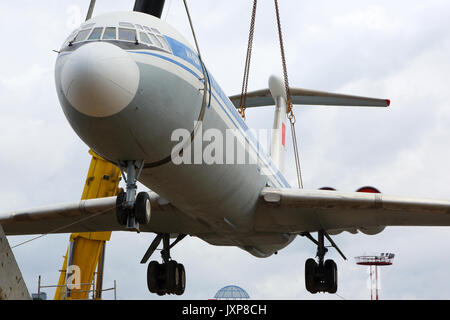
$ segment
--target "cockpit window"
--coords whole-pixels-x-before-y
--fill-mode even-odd
[[[74,43],[86,40],[91,30],[92,29],[84,29],[86,30],[81,30],[77,35],[73,41]]]
[[[64,43],[64,46],[68,45],[70,41],[73,41],[78,31],[77,29],[76,31],[72,32],[67,38]]]
[[[166,39],[162,36],[158,35],[157,37],[162,45],[164,49],[169,50],[170,52],[170,48],[169,44],[168,44]]]
[[[91,28],[96,25],[94,24],[96,23],[87,23],[89,24],[82,25],[81,28],[85,29],[90,28]]]
[[[115,26],[101,26],[92,23],[84,25],[81,30],[79,29],[73,32],[64,43],[63,48],[67,46],[71,47],[73,43],[77,43],[77,48],[79,43],[89,41],[112,41],[120,47],[128,49],[139,49],[160,50],[171,53],[172,51],[171,47],[166,39],[160,31],[156,28],[146,26],[139,24],[134,24],[127,22],[120,22]]]
[[[135,28],[135,27],[132,23],[124,22],[119,22],[119,26],[130,28]]]
[[[106,30],[105,31],[103,35],[103,40],[115,40],[116,38],[116,28],[114,27],[108,27],[104,29]]]
[[[133,29],[119,28],[119,40],[131,41],[134,42],[137,40],[136,32],[137,31]]]
[[[153,43],[153,45],[165,50],[170,51],[171,51],[171,48],[166,39],[164,38],[159,30],[155,28],[150,28],[147,26],[143,26],[143,27],[147,32],[147,34],[150,38]]]
[[[98,28],[94,28],[88,39],[89,40],[99,40],[101,37],[103,30],[104,29],[100,27]]]
[[[154,34],[149,34],[151,38],[151,39],[155,45],[161,48],[163,48],[162,44],[161,43],[158,39]]]
[[[162,34],[159,32],[160,31],[154,28],[151,28],[152,31],[157,34]]]
[[[149,37],[148,36],[145,32],[141,32],[139,33],[140,37],[140,41],[146,44],[151,45],[153,44]]]

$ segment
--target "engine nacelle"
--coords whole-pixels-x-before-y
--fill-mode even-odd
[[[367,235],[375,235],[382,232],[385,228],[385,226],[376,226],[374,227],[362,227],[358,229],[361,232]]]
[[[361,227],[357,229],[354,228],[350,229],[340,229],[328,230],[327,232],[331,235],[335,235],[339,234],[344,231],[346,231],[353,234],[357,234],[359,232],[358,231],[367,235],[375,235],[382,232],[385,228],[385,226],[375,226],[371,227]],[[369,193],[381,193],[379,190],[373,187],[369,186],[365,186],[358,189],[356,192]],[[329,187],[323,187],[318,190],[325,190],[336,191],[336,189]]]
[[[369,186],[364,186],[366,187],[362,187],[357,190],[356,191],[356,192],[371,193],[382,193],[379,190],[373,187]]]
[[[385,226],[375,226],[373,227],[364,227],[358,228],[359,231],[367,235],[375,235],[382,232],[385,228]],[[381,193],[379,190],[373,187],[369,186],[365,186],[358,189],[356,192],[371,193]]]
[[[330,235],[337,235],[343,232],[345,230],[341,229],[336,229],[332,230],[327,230],[327,233]]]

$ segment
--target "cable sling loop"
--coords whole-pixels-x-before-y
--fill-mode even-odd
[[[288,117],[291,123],[295,123],[295,117],[293,113],[291,97],[288,77],[284,46],[280,17],[278,4],[278,0],[274,0],[276,15],[278,31],[280,47],[282,63],[284,80],[285,87],[287,99],[287,101],[286,101],[288,109],[287,108]]]
[[[187,16],[194,40],[200,65],[202,70],[203,78],[198,79],[203,82],[203,87],[198,90],[204,92],[202,102],[202,104],[198,118],[195,122],[194,127],[190,135],[190,139],[177,149],[172,151],[169,155],[162,159],[151,163],[146,163],[144,166],[145,169],[150,168],[155,168],[165,164],[173,160],[173,156],[181,155],[183,151],[189,144],[193,143],[195,137],[198,133],[204,119],[206,113],[206,109],[210,107],[211,103],[211,98],[212,94],[211,89],[211,83],[210,78],[202,59],[199,46],[193,25],[188,6],[185,0],[183,0],[184,5]],[[206,96],[207,92],[209,95],[209,102]]]
[[[291,131],[292,135],[294,152],[296,167],[298,184],[299,188],[303,188],[299,157],[298,151],[298,147],[295,129],[295,124],[296,120],[293,112],[293,108],[290,91],[285,54],[282,32],[280,15],[279,11],[278,0],[274,0],[276,15],[279,38],[280,47],[282,63],[284,79],[287,101],[286,100],[288,117],[291,125]]]
[[[245,106],[248,87],[248,82],[250,67],[251,58],[255,24],[257,4],[257,0],[254,0],[253,5],[250,27],[247,50],[246,59],[244,70],[243,80],[240,101],[240,107],[238,111],[244,120],[245,118],[245,112],[246,108]]]
[[[199,130],[201,126],[206,112],[206,108],[210,106],[211,100],[211,85],[209,75],[202,58],[199,45],[197,39],[192,20],[188,6],[186,0],[183,0],[184,5],[187,16],[197,51],[197,53],[200,63],[202,69],[203,77],[202,81],[204,86],[202,90],[204,94],[203,95],[202,104],[200,114],[198,119],[191,134],[189,143],[193,143],[195,137]],[[186,144],[177,152],[179,153],[185,150]],[[207,93],[209,93],[209,103],[207,97]]]

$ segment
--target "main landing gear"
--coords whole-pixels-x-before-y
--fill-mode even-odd
[[[186,276],[184,266],[171,259],[170,254],[170,249],[183,239],[187,235],[179,235],[175,241],[170,245],[170,235],[167,233],[161,233],[156,236],[141,261],[141,263],[145,264],[161,242],[163,242],[163,248],[161,251],[161,256],[164,262],[161,264],[156,261],[151,261],[148,266],[147,271],[147,282],[148,288],[151,293],[155,293],[161,296],[167,294],[172,294],[181,295],[185,292]]]
[[[326,237],[333,247],[337,249],[341,256],[346,260],[346,258],[336,245],[329,235],[323,230],[318,231],[318,240],[315,240],[308,231],[300,235],[305,236],[317,245],[317,252],[316,257],[318,258],[318,262],[311,258],[306,261],[305,266],[305,282],[306,288],[309,292],[314,294],[320,292],[337,293],[337,264],[331,259],[324,261],[324,257],[328,250],[324,244],[324,238]]]
[[[118,164],[126,183],[126,191],[121,191],[118,195],[116,201],[116,217],[119,224],[126,226],[127,229],[139,232],[139,226],[148,224],[150,220],[151,212],[150,198],[147,192],[141,192],[136,195],[136,191],[137,187],[136,183],[144,166],[144,161],[127,161],[125,162],[127,169],[127,175],[124,174],[122,164]]]

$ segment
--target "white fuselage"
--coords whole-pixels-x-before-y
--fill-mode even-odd
[[[56,86],[61,105],[68,120],[81,139],[98,154],[115,163],[130,160],[144,160],[146,165],[139,178],[140,182],[169,201],[184,213],[208,226],[214,236],[196,235],[215,245],[234,245],[243,248],[257,256],[267,256],[290,243],[295,236],[267,234],[258,234],[254,227],[254,213],[261,189],[266,186],[279,187],[289,187],[287,181],[253,136],[232,103],[208,72],[207,106],[203,105],[204,85],[202,68],[197,54],[182,36],[166,23],[152,16],[135,12],[120,12],[95,17],[85,23],[68,38],[57,59],[55,71]],[[251,164],[216,164],[174,164],[170,158],[172,150],[180,141],[172,141],[172,133],[179,128],[192,132],[196,121],[202,121],[202,129],[195,134],[202,148],[208,144],[202,140],[202,133],[212,128],[218,130],[225,138],[227,129],[231,129],[236,147],[236,155],[243,151]]]

